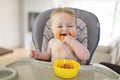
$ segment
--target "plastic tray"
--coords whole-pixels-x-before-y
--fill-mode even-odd
[[[53,67],[52,64],[53,63],[41,61],[30,59],[21,59],[17,61],[16,61],[6,64],[0,68],[0,80],[120,80],[120,75],[116,73],[110,69],[102,65],[98,64],[94,64],[87,66],[81,66],[80,68],[77,76],[71,79],[64,79],[57,77],[54,73]]]

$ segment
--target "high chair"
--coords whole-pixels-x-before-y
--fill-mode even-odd
[[[86,46],[90,53],[90,56],[88,60],[84,64],[88,65],[89,64],[98,44],[100,35],[100,26],[98,18],[92,13],[84,10],[74,8],[70,8],[69,6],[69,9],[73,10],[75,12],[77,19],[77,33],[76,40],[80,41],[84,46]],[[53,39],[53,35],[50,30],[49,25],[49,20],[51,12],[57,8],[53,8],[55,9],[50,9],[45,11],[41,13],[40,14],[37,18],[35,22],[35,24],[32,30],[32,37],[35,48],[41,52],[46,51],[48,42],[52,37]]]

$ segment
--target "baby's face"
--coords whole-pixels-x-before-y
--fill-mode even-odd
[[[62,41],[65,37],[66,36],[68,36],[75,37],[76,33],[76,22],[75,17],[72,16],[68,14],[62,12],[57,14],[56,14],[52,17],[51,22],[51,28],[52,32],[54,35],[54,37]]]

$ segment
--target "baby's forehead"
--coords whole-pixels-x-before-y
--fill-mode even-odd
[[[53,16],[52,14],[50,18],[53,19],[54,16],[59,15],[57,16],[62,15],[68,15],[74,18],[75,18],[77,17],[73,14],[64,12],[57,12],[59,13],[54,13]]]
[[[53,15],[50,19],[51,23],[53,21],[60,20],[71,21],[76,20],[76,17],[73,15],[68,14],[64,13],[60,13]]]

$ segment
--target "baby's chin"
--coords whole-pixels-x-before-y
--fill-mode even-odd
[[[60,39],[60,41],[63,41],[65,37],[66,36],[61,36]]]

